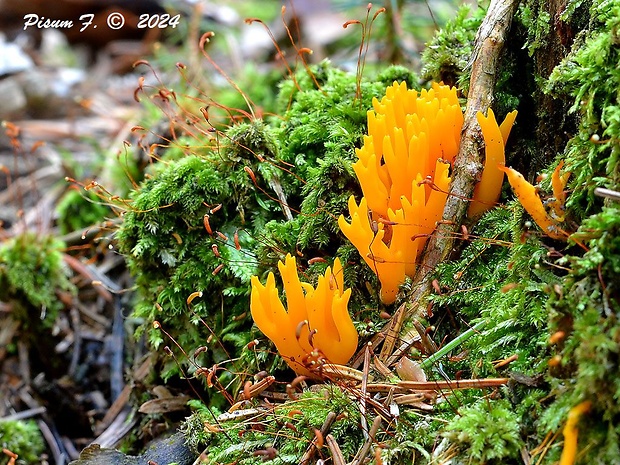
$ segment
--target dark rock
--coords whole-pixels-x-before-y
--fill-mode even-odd
[[[69,465],[144,465],[148,463],[155,463],[159,465],[165,465],[171,463],[175,463],[179,465],[191,465],[195,460],[197,455],[185,444],[184,436],[180,433],[176,433],[168,437],[155,441],[147,449],[144,453],[138,456],[131,456],[114,449],[102,448],[97,444],[92,444],[85,448],[80,454],[79,459],[69,463]]]

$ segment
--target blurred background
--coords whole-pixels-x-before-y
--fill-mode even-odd
[[[213,30],[215,37],[206,45],[212,61],[243,89],[264,105],[264,111],[269,112],[270,86],[287,73],[284,56],[294,67],[297,54],[293,47],[312,49],[303,55],[310,64],[328,59],[338,67],[355,71],[362,49],[366,71],[392,63],[402,64],[418,72],[420,54],[434,33],[453,17],[463,2],[452,0],[389,0],[372,4],[349,0],[242,1],[148,0],[82,0],[38,1],[0,0],[0,103],[0,120],[16,122],[26,143],[47,142],[25,167],[23,159],[15,163],[10,141],[5,134],[0,134],[0,164],[13,167],[12,176],[20,176],[47,164],[46,176],[38,181],[37,190],[73,171],[70,166],[80,166],[79,171],[98,166],[97,154],[116,149],[145,109],[133,99],[140,75],[152,84],[157,79],[143,67],[133,68],[136,60],[147,60],[166,86],[182,91],[195,86],[210,96],[230,87],[221,73],[204,58],[198,44],[203,33]],[[15,222],[18,207],[5,200],[0,219],[6,227]],[[175,66],[181,62],[187,65],[187,78],[181,78]],[[112,27],[107,22],[122,16],[123,24]],[[354,24],[344,28],[346,21],[368,21],[368,25]],[[381,7],[386,11],[372,19]],[[52,176],[50,163],[58,168]],[[6,188],[6,181],[0,180],[0,188]]]

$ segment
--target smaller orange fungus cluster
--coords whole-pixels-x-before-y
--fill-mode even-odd
[[[319,277],[316,289],[310,284],[299,280],[295,258],[289,254],[278,266],[282,277],[288,312],[279,298],[273,273],[269,273],[266,284],[262,284],[256,276],[251,277],[251,314],[258,328],[275,344],[278,351],[287,364],[299,375],[314,376],[310,368],[321,361],[345,365],[356,351],[358,340],[358,335],[347,309],[351,289],[344,289],[343,271],[339,258],[334,261],[333,270],[328,266],[324,276]]]
[[[561,174],[563,163],[561,160],[552,175],[552,183],[553,198],[548,201],[549,213],[548,213],[542,200],[538,194],[536,187],[531,184],[518,172],[511,168],[500,166],[499,168],[506,173],[508,180],[518,199],[524,208],[532,217],[545,234],[554,239],[562,240],[566,240],[569,234],[560,227],[560,224],[564,222],[564,212],[565,194],[564,190],[571,172]]]
[[[482,130],[485,143],[485,159],[483,171],[480,181],[476,185],[474,191],[473,198],[468,211],[468,216],[475,217],[483,213],[496,203],[500,195],[504,177],[504,172],[498,167],[505,165],[505,145],[517,115],[516,111],[509,112],[506,117],[498,128],[494,113],[490,107],[486,118],[481,112],[476,113],[477,120]]]
[[[575,463],[577,456],[577,445],[579,429],[578,428],[578,423],[581,417],[588,412],[589,412],[592,407],[592,401],[586,400],[575,406],[570,409],[566,423],[563,430],[564,444],[560,460],[559,465],[572,465]]]
[[[382,100],[373,99],[374,110],[368,111],[368,135],[364,137],[364,146],[356,151],[359,160],[352,165],[363,190],[363,197],[358,205],[352,195],[348,202],[350,223],[341,215],[339,225],[344,234],[357,248],[365,261],[376,273],[381,284],[381,299],[386,305],[394,302],[400,285],[416,272],[416,262],[428,238],[442,217],[450,182],[450,170],[459,149],[461,131],[464,117],[458,100],[456,88],[434,83],[431,89],[419,92],[407,89],[406,83],[395,83],[388,88]],[[505,164],[504,146],[516,116],[516,111],[510,113],[499,127],[491,109],[485,118],[480,112],[477,116],[486,144],[486,164],[469,210],[470,216],[478,215],[490,208],[498,201],[504,173],[498,169],[498,164]]]

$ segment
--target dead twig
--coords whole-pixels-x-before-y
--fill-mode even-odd
[[[59,465],[65,465],[68,461],[68,455],[64,447],[62,440],[52,419],[45,412],[41,414],[41,418],[37,420],[37,425],[47,444],[50,450],[55,463]],[[19,390],[19,398],[31,409],[38,409],[43,406],[32,396],[28,388],[25,387]]]
[[[5,416],[0,418],[0,422],[7,421],[12,421],[28,419],[44,413],[48,410],[45,407],[41,406],[40,407],[36,407],[25,410]]]
[[[113,319],[112,332],[108,339],[111,341],[110,368],[110,379],[111,399],[114,401],[119,397],[125,385],[124,378],[124,327],[124,319],[122,309],[120,296],[114,295],[114,315]]]
[[[19,369],[22,381],[24,385],[28,386],[32,383],[31,372],[30,359],[29,348],[27,344],[22,340],[18,340],[17,344],[19,363]]]
[[[382,418],[379,414],[378,416],[376,416],[370,429],[368,433],[368,437],[356,456],[352,463],[354,465],[358,465],[363,463],[370,450],[372,444],[375,440],[376,435],[382,422]]]
[[[482,168],[483,148],[483,139],[480,128],[476,120],[476,113],[480,111],[486,113],[492,102],[494,89],[498,74],[500,57],[519,0],[492,0],[484,20],[478,31],[471,62],[472,67],[468,97],[461,137],[459,152],[454,163],[452,180],[442,219],[429,240],[413,282],[413,289],[408,300],[414,304],[408,310],[408,317],[420,312],[425,305],[424,299],[430,292],[433,272],[438,264],[447,259],[453,249],[454,242],[461,225],[465,219],[470,199]]]
[[[71,321],[73,328],[73,349],[68,370],[68,376],[75,379],[82,347],[82,327],[79,310],[73,306],[70,310]]]
[[[386,362],[391,355],[393,354],[395,345],[398,341],[398,337],[405,319],[406,307],[405,303],[403,303],[391,318],[388,330],[378,359],[382,362]]]
[[[109,408],[101,422],[96,425],[95,432],[97,435],[101,435],[111,426],[114,421],[128,405],[134,386],[133,384],[126,384],[120,394]],[[152,371],[155,358],[151,355],[145,359],[138,368],[134,370],[132,377],[134,383],[138,383],[144,380],[148,374]]]
[[[130,433],[138,421],[137,415],[136,413],[137,409],[127,406],[117,415],[106,430],[90,443],[100,445],[102,448],[107,447],[115,447],[126,435]]]
[[[598,187],[594,189],[594,194],[598,196],[610,199],[616,201],[620,201],[620,192],[615,191],[610,189],[599,187]]]
[[[97,283],[101,282],[101,274],[96,272],[96,268],[91,266],[86,265],[76,258],[68,254],[63,254],[63,258],[66,264],[76,272],[93,283]],[[113,302],[113,295],[106,287],[94,285],[94,288],[97,292],[106,302]],[[114,284],[113,284],[114,287],[119,287]]]
[[[337,414],[334,412],[329,412],[325,419],[323,424],[319,432],[321,434],[315,434],[315,436],[312,440],[310,446],[306,450],[304,454],[301,459],[300,464],[303,465],[308,464],[313,458],[318,448],[322,447],[323,444],[319,444],[319,442],[322,442],[331,428],[337,417]]]
[[[361,424],[363,433],[365,438],[368,439],[368,427],[366,417],[366,410],[367,388],[369,372],[370,362],[370,358],[372,343],[367,343],[365,347],[365,353],[363,369],[363,376],[361,382],[361,389],[360,404]]]
[[[342,454],[342,452],[339,446],[334,438],[331,434],[328,434],[325,439],[328,447],[332,455],[332,461],[334,465],[345,465],[346,463]]]
[[[423,382],[419,381],[402,381],[398,382],[398,386],[416,391],[430,391],[446,389],[454,390],[459,389],[475,389],[496,387],[508,384],[509,378],[488,378],[486,379],[465,379],[457,380],[435,381],[427,381]]]
[[[401,343],[399,347],[390,355],[386,361],[386,365],[389,367],[393,366],[399,359],[407,354],[413,345],[417,342],[421,340],[420,336],[415,329],[412,329],[405,334],[405,335],[401,337]]]

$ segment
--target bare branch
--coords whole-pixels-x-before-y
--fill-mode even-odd
[[[430,238],[413,282],[413,289],[409,298],[408,318],[417,313],[424,307],[424,298],[430,293],[432,273],[438,264],[448,258],[453,248],[456,235],[466,216],[470,199],[473,194],[474,187],[481,174],[484,143],[480,128],[476,120],[476,113],[481,110],[485,115],[493,100],[493,94],[498,72],[500,57],[519,0],[492,0],[486,16],[478,31],[471,63],[472,67],[469,92],[462,131],[459,152],[455,160],[449,194],[443,212],[443,218]]]

